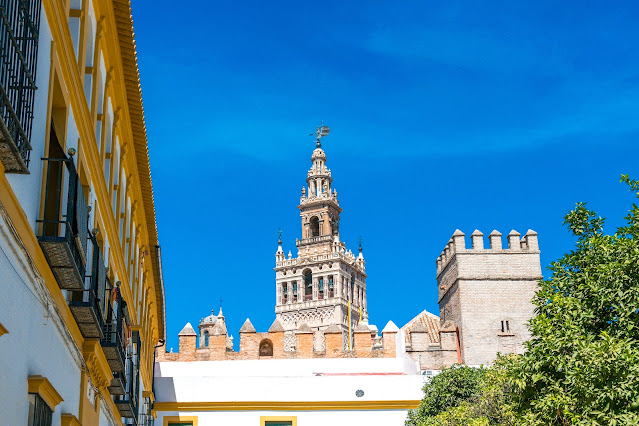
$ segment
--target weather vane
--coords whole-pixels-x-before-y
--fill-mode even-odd
[[[359,248],[359,252],[362,252],[362,246],[363,240],[361,236],[358,239]]]
[[[281,237],[283,232],[282,232],[281,228],[278,228],[277,234],[278,236],[278,244],[281,244],[282,242]]]
[[[320,139],[323,137],[328,135],[330,130],[328,126],[324,126],[322,121],[321,125],[317,127],[316,131],[315,132],[310,134],[309,136],[311,136],[315,135],[317,139],[316,144],[317,148],[321,148],[321,143]]]

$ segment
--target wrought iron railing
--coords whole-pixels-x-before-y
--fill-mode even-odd
[[[41,0],[3,0],[0,4],[0,84],[1,88],[0,97],[0,119],[2,132],[5,139],[10,139],[4,143],[12,142],[20,155],[23,165],[10,172],[28,173],[28,168],[31,132],[34,113],[33,112],[35,93],[37,89],[35,82],[41,5]]]
[[[90,235],[92,249],[91,270],[91,275],[86,278],[88,285],[83,291],[69,291],[69,305],[74,316],[84,337],[89,338],[102,338],[103,334],[104,324],[106,320],[108,304],[108,291],[111,287],[110,283],[106,275],[106,269],[103,256],[98,244],[97,240],[94,235]]]
[[[43,219],[36,221],[39,225],[38,239],[61,288],[76,290],[83,290],[84,284],[88,231],[88,208],[79,178],[73,162],[72,158],[43,158],[47,165],[44,205],[45,205]],[[66,210],[62,207],[66,198]]]
[[[114,395],[114,401],[119,410],[122,417],[134,419],[134,424],[138,424],[139,402],[139,362],[141,343],[138,331],[133,332],[131,350],[127,358],[126,373],[126,392],[122,395]]]
[[[114,303],[108,309],[108,315],[107,320],[104,325],[103,336],[101,343],[109,364],[113,372],[125,372],[126,351],[127,337],[124,325],[123,301],[118,287],[112,290],[115,292]]]

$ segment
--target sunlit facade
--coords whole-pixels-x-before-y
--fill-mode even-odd
[[[0,423],[36,425],[152,425],[154,348],[165,336],[164,293],[145,125],[129,0],[5,0],[0,7],[0,227]]]

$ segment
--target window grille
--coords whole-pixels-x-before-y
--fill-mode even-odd
[[[23,163],[28,167],[34,103],[35,92],[37,88],[35,83],[36,73],[41,0],[3,0],[0,4],[0,112],[2,137],[10,139],[16,147]],[[28,170],[17,168],[9,171],[26,173]]]
[[[29,413],[28,426],[52,426],[52,411],[51,409],[39,394],[35,394],[31,393],[29,396]]]

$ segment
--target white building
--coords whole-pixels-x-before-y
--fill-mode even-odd
[[[155,385],[157,424],[165,426],[174,425],[211,426],[215,425],[254,426],[273,426],[378,425],[382,426],[403,425],[409,408],[416,408],[422,396],[424,376],[420,375],[414,362],[405,356],[395,358],[285,359],[182,362],[161,362],[157,364]]]
[[[147,143],[129,0],[2,0],[0,10],[0,424],[37,426],[149,424],[155,347],[165,334],[164,298]]]

